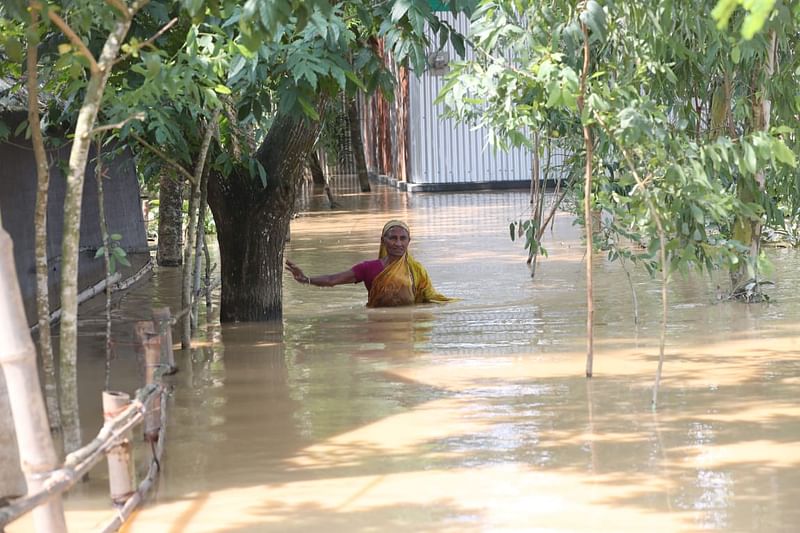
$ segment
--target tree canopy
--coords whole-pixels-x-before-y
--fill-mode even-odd
[[[596,180],[592,191],[592,205],[613,215],[605,218],[600,243],[612,257],[627,256],[655,270],[659,240],[656,219],[664,221],[668,269],[713,269],[747,263],[756,268],[745,238],[736,232],[737,224],[758,220],[777,227],[797,218],[796,119],[798,114],[797,83],[797,11],[778,3],[763,22],[763,32],[754,33],[753,10],[745,18],[742,37],[720,29],[710,14],[712,3],[698,0],[675,0],[656,4],[588,1],[575,6],[572,2],[482,1],[472,19],[469,38],[475,50],[473,58],[455,65],[440,98],[456,117],[488,127],[496,145],[532,145],[532,131],[544,132],[582,160],[581,124],[589,124],[595,134],[593,155]],[[582,40],[581,23],[586,26],[590,45],[591,76],[587,79],[585,108],[579,109]],[[761,115],[764,101],[769,101],[771,119],[766,127]],[[719,24],[741,20],[740,14],[729,14]],[[771,49],[778,51],[773,70],[768,68]],[[758,187],[758,176],[766,174],[766,186]],[[648,196],[654,200],[655,213],[647,201]]]

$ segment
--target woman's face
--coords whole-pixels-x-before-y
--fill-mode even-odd
[[[401,257],[406,253],[410,240],[409,233],[403,228],[399,226],[394,226],[385,233],[382,239],[385,247],[389,256],[395,258]]]

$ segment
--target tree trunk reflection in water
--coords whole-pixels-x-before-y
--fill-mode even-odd
[[[595,377],[589,384],[584,376],[583,243],[570,215],[558,214],[534,282],[522,260],[526,251],[507,237],[508,219],[530,207],[528,192],[404,196],[379,186],[372,195],[341,194],[346,208],[331,214],[322,191],[303,199],[306,215],[295,219],[287,256],[314,271],[340,271],[375,255],[381,226],[390,218],[405,218],[412,230],[411,253],[425,265],[439,291],[462,299],[452,304],[395,309],[365,309],[366,292],[361,285],[322,289],[286,282],[283,331],[264,324],[240,323],[201,329],[196,349],[176,353],[179,366],[170,413],[167,463],[155,503],[138,514],[129,532],[182,528],[188,531],[235,529],[256,531],[453,530],[461,531],[524,530],[532,524],[553,531],[592,531],[600,524],[625,524],[630,531],[789,531],[800,518],[800,416],[796,404],[800,309],[800,256],[793,250],[773,251],[776,306],[752,306],[712,302],[716,279],[677,278],[669,286],[671,321],[666,330],[671,363],[665,369],[657,415],[650,411],[650,390],[659,340],[660,286],[643,271],[630,272],[639,296],[639,325],[632,322],[632,305],[624,269],[597,256],[594,267],[597,353]],[[171,284],[163,277],[151,289],[162,306]],[[157,274],[178,279],[172,270]],[[105,486],[96,491],[105,500]]]

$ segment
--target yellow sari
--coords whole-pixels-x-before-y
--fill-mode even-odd
[[[370,289],[367,303],[367,307],[388,307],[408,305],[416,303],[442,303],[455,300],[441,294],[435,290],[426,269],[407,252],[399,259],[385,268],[374,280]],[[387,256],[385,248],[381,246],[379,258]]]

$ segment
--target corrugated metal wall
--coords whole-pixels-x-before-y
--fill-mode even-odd
[[[526,149],[515,149],[505,152],[489,147],[485,128],[473,130],[472,126],[441,117],[444,107],[433,103],[445,83],[445,76],[427,72],[420,76],[410,73],[410,115],[409,119],[411,168],[409,182],[417,184],[444,184],[531,181],[531,152]],[[451,14],[439,13],[441,17],[446,19],[463,34],[468,33],[469,21],[464,15],[454,18]],[[458,60],[458,55],[449,43],[444,50],[450,60]],[[562,165],[563,155],[554,153],[551,164]],[[471,52],[467,49],[468,58]]]

